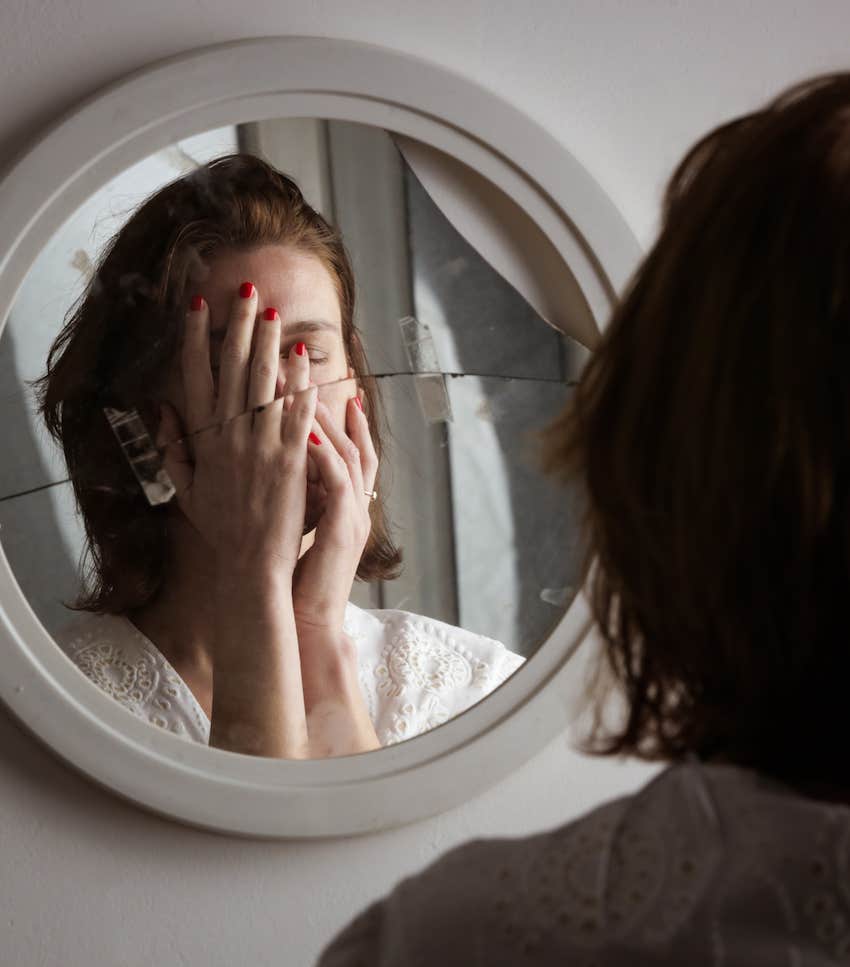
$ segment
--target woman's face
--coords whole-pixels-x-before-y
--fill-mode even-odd
[[[257,311],[261,326],[264,309],[271,307],[277,309],[281,322],[280,362],[275,398],[283,395],[287,358],[298,342],[305,343],[310,361],[310,381],[319,387],[319,397],[328,408],[335,424],[345,431],[347,401],[358,392],[346,354],[342,336],[340,304],[333,278],[319,258],[287,246],[267,245],[250,250],[223,250],[207,263],[204,277],[193,280],[193,291],[186,294],[187,305],[193,295],[202,295],[210,307],[210,361],[214,383],[217,388],[219,358],[232,304],[243,282],[252,282],[258,291]],[[324,494],[313,467],[308,487],[305,532],[312,530],[320,518],[324,504]],[[185,403],[179,357],[171,369],[164,394],[185,421]]]
[[[258,291],[258,319],[268,307],[277,308],[281,321],[281,355],[276,397],[281,397],[285,378],[285,361],[298,342],[305,342],[310,362],[311,381],[319,386],[352,376],[342,338],[340,305],[334,280],[324,265],[317,257],[286,246],[268,245],[249,251],[223,251],[208,263],[209,274],[201,292],[210,306],[211,332],[211,360],[213,375],[217,379],[218,356],[226,331],[230,307],[243,281],[252,282]],[[330,409],[337,423],[344,427],[346,401],[356,393],[356,384],[349,382],[319,390],[321,398]]]
[[[310,379],[320,387],[319,397],[328,407],[336,424],[344,429],[347,400],[357,393],[355,381],[345,379],[353,375],[348,362],[342,336],[340,305],[333,277],[317,257],[284,245],[266,245],[250,250],[223,250],[206,263],[206,275],[193,281],[194,290],[186,295],[187,304],[192,295],[203,295],[210,308],[210,359],[214,381],[217,386],[219,357],[228,322],[231,305],[243,282],[252,282],[258,291],[258,318],[261,326],[263,311],[270,306],[277,309],[281,322],[280,364],[275,398],[281,397],[285,376],[286,359],[299,341],[305,343],[310,361]],[[167,397],[183,416],[184,404],[182,381],[178,361],[169,381]]]

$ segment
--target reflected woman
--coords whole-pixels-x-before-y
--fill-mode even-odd
[[[209,163],[151,196],[112,240],[95,276],[54,344],[38,387],[42,415],[51,434],[62,446],[85,527],[91,564],[75,609],[81,612],[58,636],[59,644],[82,671],[134,713],[179,734],[235,752],[289,758],[353,754],[401,741],[434,727],[479,701],[524,661],[494,640],[404,611],[365,611],[348,602],[353,581],[394,577],[402,559],[390,536],[380,493],[380,402],[354,322],[355,283],[340,235],[306,202],[294,182],[252,155],[231,155]],[[137,409],[159,446],[177,494],[169,504],[150,507],[116,442],[102,409]]]

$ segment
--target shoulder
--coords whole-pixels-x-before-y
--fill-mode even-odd
[[[163,674],[166,670],[164,659],[151,643],[145,641],[128,620],[119,615],[87,613],[77,616],[60,629],[54,636],[60,647],[81,672],[104,691],[123,705],[135,711],[147,705],[160,685]]]
[[[635,794],[608,802],[575,821],[546,832],[521,839],[477,840],[451,851],[420,874],[407,879],[331,946],[320,967],[345,967],[359,962],[407,965],[441,963],[444,967],[479,962],[498,967],[522,963],[602,963],[624,967],[646,952],[664,950],[702,902],[720,866],[719,830],[713,826],[712,814],[677,768],[668,768]],[[345,958],[339,951],[356,951],[361,960]]]
[[[440,962],[445,967],[485,962],[491,967],[506,967],[526,960],[547,936],[547,923],[561,931],[559,954],[570,954],[571,947],[564,945],[563,931],[575,921],[576,931],[588,930],[594,911],[583,904],[598,879],[593,868],[585,865],[628,806],[628,800],[618,800],[599,808],[578,821],[552,831],[522,839],[475,840],[450,851],[423,872],[402,881],[385,900],[364,912],[332,942],[320,962],[320,967],[352,967],[359,963],[414,966]],[[570,901],[561,890],[565,883],[576,895]]]
[[[420,874],[403,881],[386,899],[368,910],[330,945],[319,967],[353,967],[357,963],[412,966],[436,963],[449,967],[478,963],[501,967],[518,964],[601,964],[616,967],[645,963],[770,965],[794,960],[831,963],[846,955],[850,909],[842,882],[850,840],[850,811],[807,800],[749,770],[686,762],[665,769],[635,794],[603,805],[573,823],[524,839],[475,841],[451,851]]]
[[[198,741],[207,741],[209,727],[206,717],[186,684],[160,651],[124,615],[89,613],[80,613],[54,633],[54,639],[65,654],[91,682],[133,714],[159,727]]]
[[[146,656],[138,638],[131,633],[131,627],[125,619],[118,615],[102,613],[80,612],[70,619],[53,634],[54,639],[64,653],[83,670],[106,664],[121,662],[136,662]]]
[[[352,630],[379,647],[383,657],[388,657],[397,663],[403,663],[415,655],[454,667],[457,675],[467,671],[471,684],[494,687],[493,678],[499,683],[524,663],[524,657],[511,651],[499,641],[430,617],[396,609],[382,609],[364,610],[349,604],[346,614],[346,623]]]
[[[523,663],[524,659],[510,651],[497,641],[427,617],[399,610],[363,610],[349,605],[346,614],[345,630],[355,641],[358,653],[361,686],[381,744],[387,745],[410,738],[436,727],[469,708],[495,689]]]

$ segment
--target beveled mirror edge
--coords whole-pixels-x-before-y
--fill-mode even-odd
[[[220,45],[170,59],[131,76],[91,99],[45,134],[6,174],[0,192],[7,241],[0,252],[0,320],[4,320],[34,256],[81,200],[123,167],[173,140],[225,122],[265,116],[317,114],[377,124],[419,139],[463,160],[512,196],[558,248],[576,276],[600,328],[604,326],[613,293],[622,287],[641,254],[636,238],[605,194],[565,149],[525,115],[467,79],[406,55],[367,45],[315,38],[271,38]],[[23,726],[69,764],[112,791],[156,813],[221,833],[264,837],[315,837],[365,833],[414,821],[455,806],[488,787],[525,762],[571,723],[567,696],[583,682],[584,663],[570,658],[587,638],[591,625],[585,599],[580,594],[530,663],[483,702],[434,731],[371,756],[292,763],[222,753],[158,731],[134,717],[80,675],[47,634],[23,597],[4,555],[0,554],[0,698]]]

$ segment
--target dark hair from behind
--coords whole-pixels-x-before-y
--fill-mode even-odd
[[[846,603],[850,586],[850,73],[818,77],[796,85],[760,110],[718,127],[691,148],[668,183],[660,236],[632,279],[566,410],[546,434],[548,470],[578,482],[586,504],[584,577],[603,646],[602,672],[611,672],[626,700],[626,715],[616,727],[603,726],[601,699],[586,750],[674,760],[688,754],[750,766],[789,782],[831,781],[850,786],[850,768],[833,742],[847,729],[846,692],[850,669]]]
[[[104,417],[103,406],[138,410],[152,437],[156,437],[163,380],[178,350],[181,325],[192,280],[203,275],[204,265],[217,251],[283,243],[321,259],[335,283],[340,302],[343,341],[350,364],[360,382],[369,424],[379,460],[382,452],[383,412],[375,379],[368,378],[368,365],[354,321],[355,282],[351,263],[339,233],[306,202],[294,181],[253,155],[237,154],[217,158],[159,190],[142,204],[107,246],[91,279],[50,349],[45,374],[35,382],[40,412],[52,437],[62,446],[86,534],[85,554],[91,559],[74,609],[118,613],[141,607],[154,597],[162,582],[169,553],[167,506],[149,506]],[[398,571],[402,555],[391,539],[383,501],[379,499],[371,507],[372,530],[356,576],[364,580],[393,577]]]

